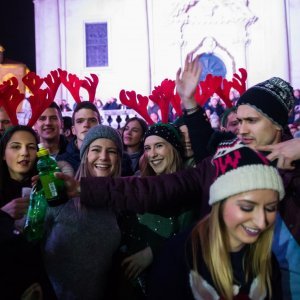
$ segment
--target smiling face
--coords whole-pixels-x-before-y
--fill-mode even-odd
[[[36,160],[37,146],[36,140],[34,136],[30,133],[25,131],[16,131],[12,136],[8,142],[6,147],[5,152],[3,159],[6,161],[8,168],[9,173],[11,178],[19,181],[23,180],[26,176],[32,169]]]
[[[59,140],[60,132],[60,131],[62,127],[62,122],[58,113],[57,109],[50,107],[52,108],[47,108],[41,115],[37,121],[35,125],[35,127],[42,142],[46,141]]]
[[[132,120],[134,121],[129,122],[124,129],[123,134],[123,142],[124,146],[126,146],[128,151],[130,148],[134,148],[135,153],[136,152],[140,149],[139,148],[142,141],[143,135],[144,133],[142,128],[140,124],[137,120]]]
[[[232,252],[238,251],[246,244],[251,244],[257,241],[261,233],[272,226],[275,221],[278,203],[278,194],[276,191],[267,189],[262,189],[258,190],[254,190],[242,193],[228,198],[223,204],[223,213],[222,211],[223,218],[228,234],[230,247]]]
[[[153,135],[146,137],[144,144],[144,153],[146,156],[149,164],[157,175],[162,174],[164,174],[169,170],[174,158],[173,146],[168,142],[164,139],[158,136]]]
[[[120,157],[115,144],[112,140],[104,138],[100,138],[95,140],[90,144],[87,157],[88,168],[91,174],[96,177],[110,177],[115,176],[116,173],[119,172],[119,167]]]
[[[279,143],[281,138],[281,128],[273,123],[266,117],[264,116],[252,107],[248,105],[240,105],[237,110],[237,117],[239,124],[238,137],[242,142],[250,147],[255,148],[255,146],[262,146],[266,145]]]

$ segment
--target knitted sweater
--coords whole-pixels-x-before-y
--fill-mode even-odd
[[[74,198],[61,206],[48,208],[46,222],[46,232],[43,247],[43,254],[47,272],[51,282],[57,295],[58,299],[82,299],[86,300],[91,299],[105,299],[105,293],[113,256],[119,245],[120,241],[120,231],[118,227],[115,214],[105,209],[97,209],[89,210],[82,206],[79,210],[75,205]]]

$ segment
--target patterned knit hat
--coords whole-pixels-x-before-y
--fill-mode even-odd
[[[89,129],[84,139],[80,149],[80,158],[82,159],[84,153],[90,144],[95,140],[100,138],[104,138],[112,140],[116,145],[118,151],[121,156],[122,156],[123,152],[123,148],[121,138],[119,134],[116,130],[109,126],[103,125],[98,125]]]
[[[212,160],[216,170],[216,175],[214,183],[211,185],[210,190],[209,204],[211,205],[219,201],[226,199],[231,196],[244,192],[259,189],[269,189],[277,191],[279,194],[279,199],[282,200],[285,193],[281,177],[275,167],[271,166],[269,161],[260,153],[253,150],[243,144],[237,138],[233,140],[228,140],[221,143],[220,144]]]
[[[145,134],[144,138],[144,142],[145,141],[147,137],[154,135],[158,136],[164,139],[172,145],[180,154],[181,155],[183,155],[183,149],[180,131],[173,125],[169,123],[168,124],[164,123],[158,123],[149,127]]]
[[[291,110],[294,106],[295,98],[293,94],[293,89],[289,83],[278,77],[272,77],[271,79],[267,80],[256,85],[248,89],[239,99],[237,103],[237,106],[244,104],[250,105],[255,109],[261,113],[277,125],[281,126],[282,128],[286,126],[288,122],[288,115]]]

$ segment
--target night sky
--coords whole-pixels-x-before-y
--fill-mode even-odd
[[[32,0],[10,0],[8,1],[1,1],[0,8],[0,43],[5,49],[4,56],[5,58],[26,64],[31,71],[36,71],[35,58],[35,40],[34,17],[34,5]]]

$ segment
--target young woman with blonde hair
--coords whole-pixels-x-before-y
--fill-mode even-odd
[[[115,213],[108,209],[89,209],[80,203],[80,198],[74,198],[62,205],[49,208],[46,221],[46,231],[43,248],[45,265],[56,294],[59,299],[111,299],[108,288],[110,271],[112,267],[113,257],[119,246],[121,238],[121,234]],[[120,176],[123,149],[121,139],[118,132],[109,126],[98,125],[89,129],[80,148],[80,154],[81,162],[76,175],[77,179],[95,177],[116,177]]]
[[[279,266],[271,251],[275,219],[279,202],[284,196],[284,190],[282,180],[277,170],[260,154],[241,144],[237,139],[220,145],[212,161],[216,169],[215,180],[210,189],[209,203],[212,207],[210,214],[203,219],[191,230],[177,236],[165,247],[152,269],[149,292],[149,299],[224,299],[228,300],[247,299],[282,299]]]
[[[136,289],[138,294],[138,290],[142,288],[144,294],[147,294],[147,273],[165,241],[191,225],[197,220],[197,210],[190,207],[183,207],[177,215],[169,214],[167,217],[149,213],[128,216],[124,216],[122,223],[123,227],[124,245],[126,249],[125,257],[122,261],[122,265],[126,277],[131,280],[138,289]],[[149,127],[145,134],[144,141],[144,153],[140,161],[140,177],[157,176],[164,174],[170,174],[183,169],[183,147],[180,132],[176,127],[171,124],[158,123]],[[137,295],[132,294],[125,297],[122,291],[119,299],[143,299],[143,294]]]

